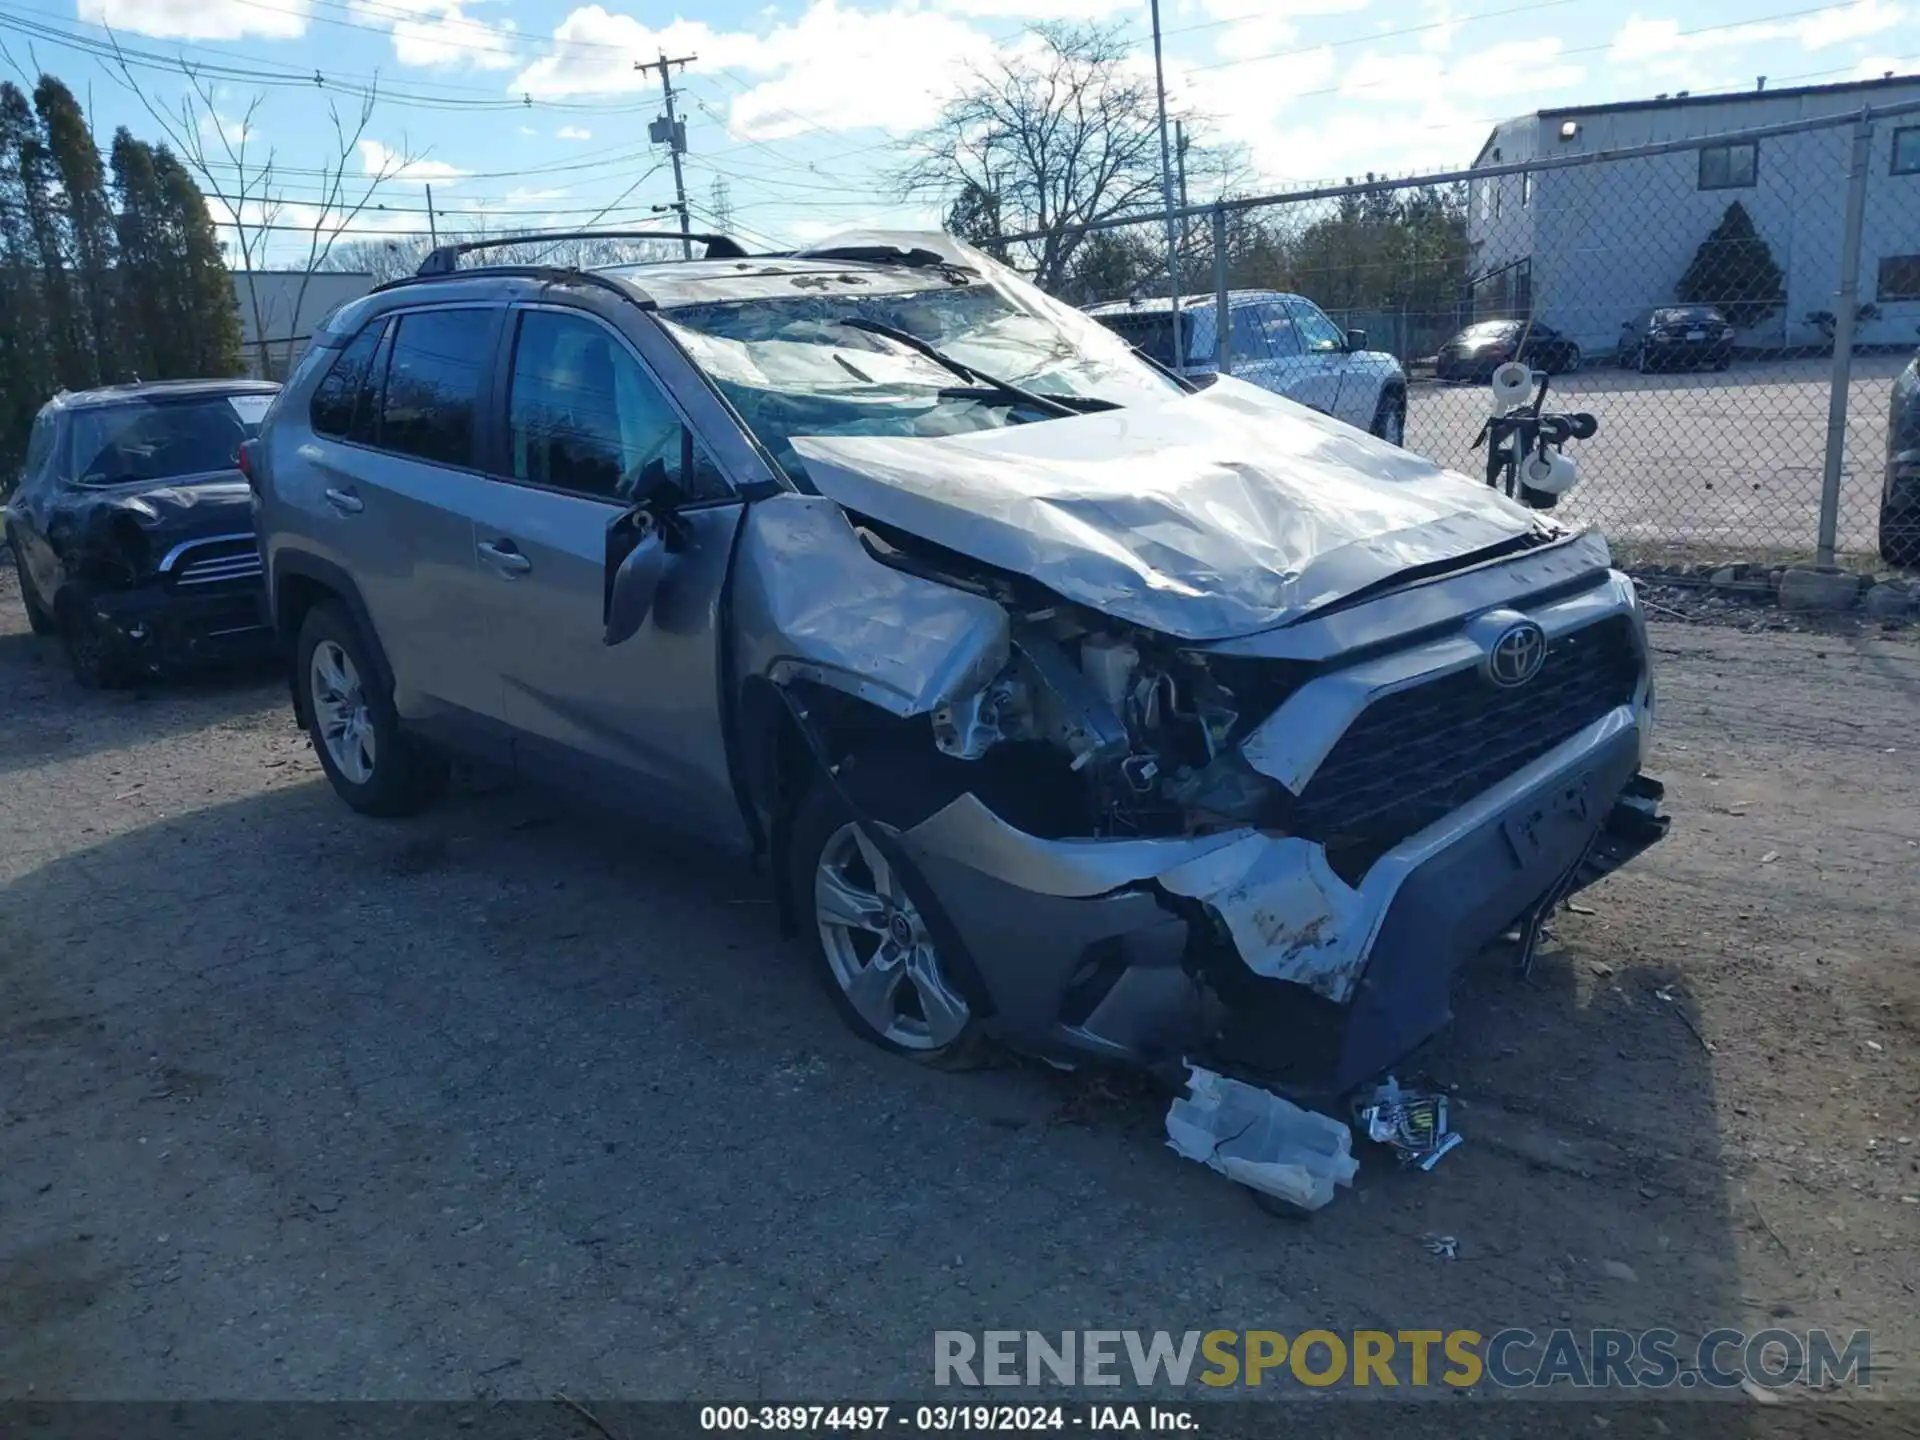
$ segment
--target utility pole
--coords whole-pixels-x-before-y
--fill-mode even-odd
[[[685,150],[685,128],[676,115],[670,67],[686,65],[697,59],[697,55],[669,58],[662,50],[656,62],[633,62],[636,70],[659,68],[666,115],[655,120],[649,127],[649,139],[655,143],[666,142],[669,147],[677,199],[674,206],[678,213],[682,235],[683,258],[691,258],[690,219],[681,160]]]
[[[1170,311],[1175,369],[1183,371],[1185,364],[1185,348],[1180,305],[1174,182],[1169,143],[1163,66],[1159,0],[1150,0],[1156,82],[1162,187],[1164,200]]]
[[[435,218],[431,185],[429,184],[424,187],[430,234],[430,244],[433,248],[437,248],[437,226]]]
[[[1189,203],[1186,168],[1188,141],[1183,122],[1176,120],[1174,124],[1174,148],[1176,168],[1178,201],[1182,214],[1180,225],[1180,246],[1182,257],[1192,249],[1191,218],[1186,215]]]

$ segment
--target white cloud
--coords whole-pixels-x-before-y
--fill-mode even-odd
[[[510,207],[523,207],[549,204],[567,197],[571,192],[566,188],[537,189],[533,188],[516,188],[508,191],[504,198],[504,203]]]
[[[423,68],[468,68],[488,70],[508,69],[517,63],[518,34],[512,21],[485,22],[467,13],[470,0],[353,0],[352,8],[362,22],[390,30],[395,56],[401,65]]]
[[[374,139],[363,138],[358,143],[364,173],[368,176],[384,176],[387,180],[414,183],[452,182],[469,173],[448,163],[424,158],[408,160],[403,152],[397,151]]]
[[[584,128],[572,125],[563,125],[555,133],[555,138],[567,141],[585,141],[593,139],[592,132]]]
[[[1903,7],[1888,0],[1857,0],[1851,4],[1792,19],[1766,20],[1709,29],[1694,27],[1692,34],[1680,19],[1631,15],[1616,34],[1608,56],[1614,65],[1668,78],[1684,75],[1695,60],[1705,55],[1763,43],[1790,41],[1806,51],[1817,51],[1896,29],[1908,16]]]
[[[236,39],[244,37],[295,38],[306,33],[310,8],[309,0],[284,0],[283,4],[269,6],[244,0],[77,0],[77,19],[134,34],[189,40]]]
[[[1258,57],[1291,58],[1274,53],[1294,47],[1302,36],[1298,20],[1352,13],[1368,8],[1371,0],[1275,0],[1264,6],[1254,6],[1247,0],[1200,0],[1200,10],[1210,18],[1180,29],[1186,31],[1217,30],[1212,41],[1213,51],[1223,59],[1241,60]]]
[[[1877,80],[1889,74],[1898,75],[1911,73],[1915,67],[1911,57],[1876,56],[1871,55],[1861,59],[1855,67],[1850,78],[1856,80]]]
[[[677,19],[660,31],[596,4],[573,10],[554,32],[555,52],[536,61],[510,82],[509,91],[545,97],[642,91],[658,85],[657,71],[633,69],[634,56],[698,53],[703,70],[741,70],[761,79],[729,102],[728,127],[737,138],[774,140],[816,128],[842,130],[874,125],[907,132],[930,121],[969,63],[987,60],[994,48],[988,36],[950,13],[905,7],[883,10],[844,9],[836,0],[813,0],[798,18],[761,32],[717,31],[703,23]]]
[[[523,125],[519,127],[519,134],[526,137],[532,137],[536,136],[540,133],[535,128]]]
[[[219,141],[237,151],[241,146],[258,137],[258,127],[248,124],[244,118],[224,115],[215,110],[202,115],[199,126],[201,134],[210,142]]]

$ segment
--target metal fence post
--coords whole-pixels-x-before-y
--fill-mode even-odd
[[[1864,110],[1854,125],[1850,172],[1841,248],[1839,289],[1835,308],[1834,349],[1818,528],[1816,564],[1831,568],[1835,562],[1840,487],[1848,406],[1852,354],[1858,306],[1860,252],[1873,128],[1871,113]]]
[[[1215,205],[1211,217],[1216,318],[1215,362],[1219,374],[1231,374],[1226,212],[1224,205]]]

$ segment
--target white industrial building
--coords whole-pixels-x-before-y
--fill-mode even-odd
[[[243,358],[252,376],[283,380],[294,362],[304,352],[310,335],[339,307],[370,292],[375,282],[371,273],[234,270],[232,278],[243,335]]]
[[[1622,323],[1653,305],[1667,303],[1699,247],[1735,200],[1743,205],[1785,277],[1785,304],[1739,335],[1742,346],[1819,345],[1822,331],[1804,320],[1811,311],[1834,311],[1854,127],[1840,124],[1742,143],[1502,177],[1470,184],[1469,233],[1478,315],[1527,313],[1570,334],[1590,353],[1605,353],[1617,341]],[[1853,83],[1730,93],[1662,96],[1646,101],[1545,110],[1497,125],[1476,160],[1475,168],[1688,139],[1920,100],[1920,74]],[[1861,322],[1857,344],[1913,344],[1920,324],[1920,111],[1876,121],[1872,138],[1859,277],[1859,300],[1879,306],[1879,318]]]

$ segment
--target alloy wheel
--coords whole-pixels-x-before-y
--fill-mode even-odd
[[[920,914],[891,867],[854,822],[841,825],[827,840],[816,867],[814,893],[817,928],[831,973],[852,1007],[877,1035],[904,1049],[927,1052],[942,1049],[960,1036],[971,1016],[965,1001],[948,983]]]
[[[313,650],[310,666],[310,700],[327,753],[342,776],[355,785],[365,785],[372,779],[376,757],[376,742],[373,721],[358,671],[345,649],[333,640],[322,640]]]

